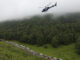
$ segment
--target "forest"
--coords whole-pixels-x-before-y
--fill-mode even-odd
[[[36,16],[29,18],[25,18],[21,20],[15,20],[3,22],[0,22],[0,39],[11,40],[9,41],[17,40],[17,41],[33,45],[42,46],[46,44],[50,44],[52,46],[56,48],[62,45],[68,45],[74,43],[75,43],[75,47],[77,55],[78,54],[80,54],[80,13],[71,13],[73,14],[68,14],[56,17],[53,16],[55,15],[50,15],[50,14],[42,16]],[[46,47],[47,49],[47,46]]]

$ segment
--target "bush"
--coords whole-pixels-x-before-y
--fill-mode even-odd
[[[59,41],[57,36],[53,37],[53,38],[51,42],[51,45],[56,48],[59,46]]]
[[[76,47],[76,51],[80,56],[80,37],[79,37],[76,42],[75,49]]]

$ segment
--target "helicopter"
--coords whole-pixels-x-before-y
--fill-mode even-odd
[[[45,7],[42,11],[42,12],[46,12],[47,11],[51,8],[57,6],[57,1],[54,5],[50,6],[45,6]]]

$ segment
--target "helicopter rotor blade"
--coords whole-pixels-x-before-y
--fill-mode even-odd
[[[50,3],[45,6],[49,6],[51,3],[50,1]]]
[[[45,8],[43,7],[38,7],[41,8]]]

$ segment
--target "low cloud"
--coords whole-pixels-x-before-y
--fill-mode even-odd
[[[20,18],[27,17],[39,14],[40,15],[48,13],[60,14],[64,13],[75,12],[80,12],[80,7],[79,9],[80,5],[80,1],[79,0],[53,0],[55,1],[51,0],[0,0],[0,21],[2,21],[10,19],[16,19]],[[57,7],[51,9],[47,12],[46,13],[42,13],[41,10],[45,7],[44,6],[48,4],[49,3],[53,4],[57,1],[58,5]],[[43,7],[43,8],[39,8],[42,7]]]

